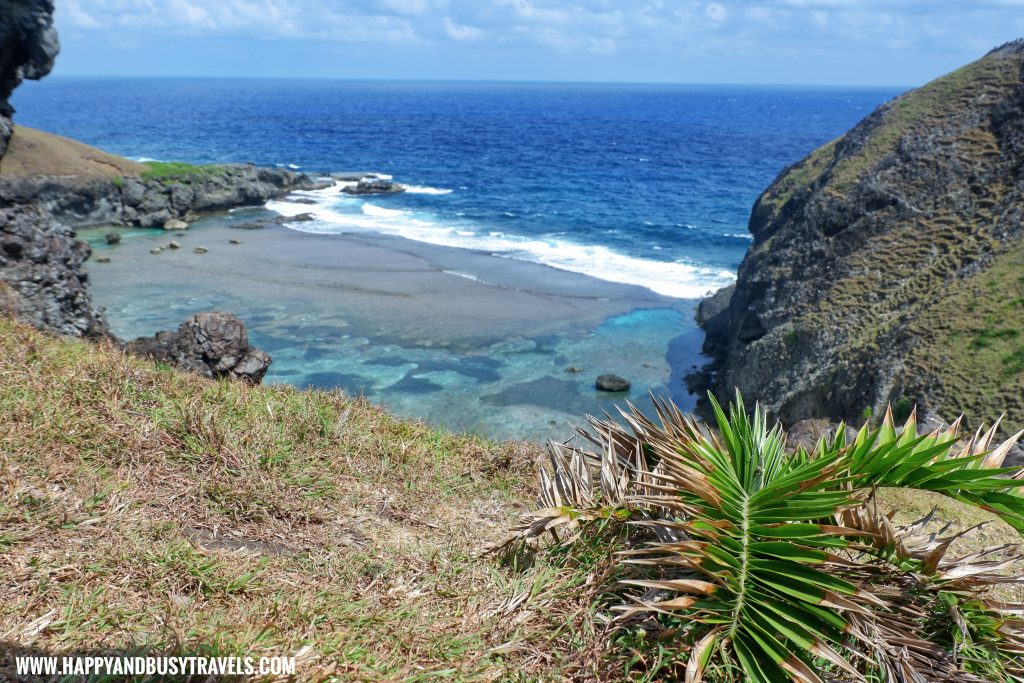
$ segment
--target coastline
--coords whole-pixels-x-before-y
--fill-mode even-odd
[[[429,244],[396,236],[358,233],[323,235],[272,225],[254,230],[231,228],[267,211],[249,208],[203,219],[186,231],[126,230],[120,245],[106,246],[99,228],[80,231],[96,251],[87,265],[92,299],[106,310],[113,332],[127,338],[166,329],[197,310],[231,310],[247,323],[252,341],[275,357],[266,381],[316,388],[338,386],[388,406],[399,414],[418,417],[457,430],[485,433],[495,438],[563,437],[569,433],[567,422],[587,412],[601,412],[626,399],[646,405],[649,391],[691,403],[680,377],[679,349],[696,350],[700,333],[692,319],[695,301],[666,298],[642,287],[613,283],[543,265],[471,250]],[[593,385],[597,373],[616,372],[633,380],[633,390],[625,394],[597,392]],[[150,249],[174,240],[181,246],[151,255]]]

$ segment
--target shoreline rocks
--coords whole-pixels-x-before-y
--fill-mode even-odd
[[[258,206],[297,190],[310,190],[324,187],[325,183],[307,176],[282,169],[258,167],[244,164],[220,166],[221,172],[206,175],[148,180],[129,176],[117,181],[101,178],[0,175],[0,206],[34,204],[47,211],[58,220],[75,228],[103,225],[125,225],[174,229],[185,229],[189,220],[203,214],[215,213],[245,206]]]
[[[341,188],[340,192],[352,195],[369,195],[396,194],[404,192],[405,188],[400,184],[392,181],[374,177],[365,177],[358,180],[355,185],[347,185]]]
[[[175,331],[162,331],[150,337],[140,337],[128,342],[124,347],[127,353],[161,362],[211,378],[225,377],[244,380],[254,384],[260,383],[272,361],[270,355],[250,345],[247,330],[243,322],[232,314],[221,312],[203,312],[191,316]]]

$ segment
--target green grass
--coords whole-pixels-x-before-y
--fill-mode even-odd
[[[332,392],[211,381],[129,358],[112,347],[46,336],[28,327],[0,319],[0,614],[0,630],[8,647],[60,655],[98,649],[120,652],[270,656],[309,650],[297,664],[301,680],[539,680],[652,681],[679,674],[684,663],[638,627],[612,637],[604,624],[609,546],[596,543],[503,565],[480,553],[501,538],[533,496],[537,447],[521,443],[497,444],[395,418],[364,400]],[[0,679],[11,664],[0,650]]]
[[[140,173],[140,177],[145,180],[153,180],[165,182],[190,182],[218,175],[223,175],[226,171],[225,166],[215,165],[197,165],[181,162],[158,162],[154,161],[143,164],[149,169]]]

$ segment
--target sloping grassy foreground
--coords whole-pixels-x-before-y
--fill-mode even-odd
[[[577,651],[594,632],[582,625],[588,596],[574,587],[586,575],[555,568],[517,572],[477,556],[484,546],[500,538],[531,495],[534,448],[523,444],[494,445],[474,438],[450,436],[417,423],[397,420],[371,404],[336,393],[212,382],[124,357],[120,352],[81,341],[51,339],[23,325],[0,320],[0,677],[13,676],[12,661],[17,652],[56,655],[147,647],[178,652],[259,655],[302,653],[298,666],[301,679],[390,680],[557,678],[568,674]],[[549,610],[539,612],[530,596],[543,584]]]
[[[603,620],[615,579],[610,547],[586,544],[543,554],[528,568],[508,567],[478,553],[505,534],[520,513],[533,506],[536,447],[448,435],[417,423],[395,419],[371,404],[342,394],[213,382],[125,357],[107,346],[50,338],[28,327],[0,319],[0,680],[13,677],[13,658],[18,653],[63,655],[142,651],[253,656],[298,654],[299,680],[671,680],[681,675],[686,659],[671,646],[671,633],[643,626],[608,637]],[[935,500],[917,494],[892,501],[907,521],[928,511]],[[992,525],[975,542],[986,545],[1016,538],[1011,528]],[[939,516],[971,524],[987,513],[965,513],[948,500]]]

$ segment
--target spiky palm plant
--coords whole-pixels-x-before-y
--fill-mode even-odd
[[[651,614],[676,624],[675,646],[688,657],[685,681],[949,681],[1024,680],[1024,605],[1002,603],[991,595],[994,585],[1024,581],[1005,571],[1020,559],[1014,547],[996,547],[955,559],[945,556],[959,534],[920,536],[926,521],[899,528],[875,506],[873,492],[877,487],[902,487],[933,491],[992,512],[1024,533],[1024,473],[1000,465],[1020,434],[989,451],[996,427],[965,440],[958,436],[959,420],[948,429],[919,436],[914,415],[897,431],[890,410],[879,428],[864,427],[849,440],[844,426],[814,449],[787,453],[782,427],[770,426],[759,406],[749,418],[738,393],[728,417],[712,396],[718,434],[702,427],[671,404],[655,400],[660,424],[653,423],[633,406],[622,413],[628,428],[610,419],[589,418],[591,430],[578,430],[597,451],[554,444],[541,477],[541,509],[527,516],[498,549],[506,551],[550,535],[558,544],[572,543],[585,528],[605,530],[624,524],[643,540],[619,551],[615,561],[644,572],[644,578],[625,580],[626,604],[615,606],[620,624]]]

